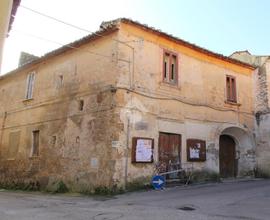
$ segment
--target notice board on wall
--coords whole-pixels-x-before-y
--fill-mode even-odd
[[[206,142],[204,140],[194,139],[187,139],[187,161],[197,162],[195,161],[201,162],[206,161]]]
[[[154,139],[141,137],[133,137],[132,142],[132,163],[152,163],[153,161],[153,155],[154,143]]]

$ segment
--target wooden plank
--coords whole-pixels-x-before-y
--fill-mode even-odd
[[[222,135],[220,138],[219,160],[220,162],[219,167],[220,165],[220,175],[225,178],[228,177],[233,177],[236,175],[235,152],[235,143],[233,139],[230,136],[226,135]]]

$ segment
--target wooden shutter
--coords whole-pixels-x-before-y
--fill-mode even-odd
[[[232,96],[232,101],[237,102],[236,95],[236,82],[234,77],[231,78],[231,82]]]
[[[177,84],[178,80],[178,55],[175,53],[165,50],[164,49],[163,56],[163,81],[172,84]]]
[[[236,80],[234,76],[226,76],[226,89],[227,97],[227,101],[234,102],[236,103],[237,101],[236,84]]]
[[[230,98],[230,90],[231,92],[230,85],[231,87],[230,82],[230,77],[227,76],[226,79],[226,89],[227,99],[229,102]]]
[[[178,62],[177,55],[175,54],[171,54],[170,59],[170,80],[172,83],[176,83],[177,82],[178,74]]]
[[[163,79],[164,81],[168,81],[170,73],[170,54],[168,52],[164,52],[163,57]]]
[[[27,77],[27,82],[26,93],[26,97],[24,98],[28,99],[31,99],[33,96],[33,89],[34,85],[35,73],[33,72],[31,73],[29,73]]]

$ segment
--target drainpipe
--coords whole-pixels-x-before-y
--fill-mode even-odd
[[[130,120],[128,116],[127,121],[127,126],[126,141],[125,157],[125,167],[124,182],[124,189],[125,191],[127,187],[128,171],[128,154],[129,146],[130,130]]]
[[[0,139],[0,160],[1,158],[2,145],[2,141],[4,130],[5,124],[7,116],[7,112],[4,112],[4,116],[1,128]]]

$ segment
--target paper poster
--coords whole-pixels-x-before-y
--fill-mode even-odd
[[[200,157],[199,152],[200,154],[200,150],[195,148],[192,148],[191,146],[190,151],[190,158],[193,159],[199,159]]]
[[[200,157],[200,152],[201,144],[199,143],[197,143],[196,146],[192,147],[190,147],[190,158],[193,159],[199,159]]]
[[[139,139],[137,140],[136,151],[136,162],[151,162],[152,160],[152,140],[144,139]]]

